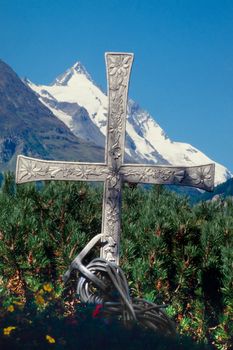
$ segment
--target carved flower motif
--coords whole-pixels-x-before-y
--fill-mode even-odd
[[[151,175],[149,170],[145,170],[147,171],[141,172],[143,173],[137,172],[136,171],[134,175],[139,175],[140,177],[139,176],[139,181],[143,182],[144,181],[148,181],[150,176]]]
[[[199,185],[197,184],[202,184],[208,187],[211,186],[212,182],[211,165],[203,167],[197,169],[195,173],[191,174],[190,177],[193,181],[194,184]]]
[[[115,160],[120,158],[121,156],[121,148],[119,146],[115,146],[114,148],[113,146],[109,152],[110,156],[114,158]]]
[[[110,168],[110,170],[108,172],[107,180],[111,181],[110,182],[110,184],[111,188],[115,187],[119,181],[120,177],[119,173],[117,172],[118,171],[112,168]]]
[[[183,180],[185,176],[185,171],[183,170],[179,170],[181,171],[174,172],[174,180],[180,183],[182,180],[183,182]]]
[[[109,132],[112,133],[116,133],[120,131],[121,129],[121,125],[119,125],[119,121],[118,118],[112,118],[111,123],[109,127]]]
[[[105,258],[107,261],[114,262],[115,262],[116,258],[115,260],[114,254],[115,256],[115,251],[112,247],[108,246],[105,248],[104,249],[105,254]]]
[[[111,247],[115,247],[117,243],[116,242],[113,238],[112,236],[108,236],[106,237],[108,244],[108,246]]]
[[[21,180],[26,176],[27,176],[29,180],[32,177],[36,177],[41,170],[42,168],[37,166],[37,164],[36,163],[29,160],[21,160],[22,164],[21,165],[20,176],[20,180]]]
[[[129,64],[130,56],[127,56],[125,57],[121,55],[122,56],[117,56],[109,57],[110,64],[109,67],[109,73],[110,75],[125,76],[127,75],[127,71],[129,67]]]
[[[117,93],[120,88],[123,81],[123,76],[121,77],[122,76],[118,76],[117,79],[111,79],[110,90],[112,91],[113,95],[112,94],[113,98],[114,100],[117,95]]]
[[[113,100],[111,106],[111,114],[118,115],[118,116],[124,113],[124,109],[123,104],[122,96],[118,97],[117,98],[115,93],[113,93]]]
[[[165,181],[168,181],[171,176],[173,172],[173,171],[166,169],[161,170],[163,169],[159,170],[159,178]]]
[[[148,176],[152,174],[148,174],[148,170],[146,171],[140,172],[132,169],[126,173],[123,173],[124,177],[132,177],[132,176],[140,178],[138,180],[138,182],[142,182],[148,180]]]
[[[84,166],[76,168],[76,176],[86,179],[88,179],[88,175],[90,174],[90,168],[89,170],[87,166]]]
[[[63,177],[67,177],[71,175],[73,175],[74,170],[71,168],[64,167],[63,172]]]
[[[66,177],[71,176],[75,176],[84,179],[88,179],[88,175],[90,174],[91,170],[86,166],[82,166],[74,168],[67,167],[63,169],[63,176]]]
[[[107,213],[107,223],[108,231],[110,234],[114,234],[113,233],[116,228],[116,223],[119,222],[120,218],[119,217],[119,211],[117,205],[116,207],[116,202],[112,201],[114,200],[112,198],[109,203],[109,200],[108,203],[110,206],[110,207]]]

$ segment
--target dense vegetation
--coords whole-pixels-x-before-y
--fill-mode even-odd
[[[222,350],[230,349],[233,341],[233,202],[231,198],[224,201],[203,202],[191,207],[187,198],[182,197],[159,186],[154,186],[149,192],[139,188],[125,186],[123,194],[121,252],[120,264],[126,274],[133,296],[146,298],[160,304],[164,303],[168,304],[167,313],[176,321],[178,333],[190,336],[197,342],[205,343]],[[75,296],[75,285],[71,283],[66,287],[62,283],[61,277],[73,259],[91,238],[101,231],[102,188],[78,183],[50,182],[37,186],[33,184],[15,186],[13,176],[7,173],[0,194],[0,324],[3,340],[15,333],[20,340],[19,330],[24,326],[30,334],[35,324],[44,331],[48,316],[60,323],[63,315],[75,324],[79,300]],[[53,330],[49,324],[47,342],[50,346],[55,338]],[[96,248],[90,259],[99,254]],[[61,338],[61,344],[65,342],[65,338]],[[60,325],[60,329],[66,329]]]

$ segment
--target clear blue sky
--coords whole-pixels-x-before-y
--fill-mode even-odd
[[[150,112],[172,140],[190,143],[198,148],[211,158],[223,164],[233,171],[233,0],[225,0],[95,0],[0,0],[0,56],[6,62],[22,77],[27,77],[37,83],[48,83],[78,60],[82,62],[97,83],[105,89],[106,85],[104,58],[104,51],[126,51],[136,53],[131,79],[130,96]]]

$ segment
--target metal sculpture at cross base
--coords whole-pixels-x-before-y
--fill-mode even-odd
[[[214,164],[187,167],[183,166],[163,166],[139,164],[124,164],[124,148],[127,108],[127,98],[130,73],[134,55],[130,53],[106,53],[107,78],[108,82],[108,115],[106,135],[105,163],[91,163],[42,160],[18,155],[16,170],[16,183],[46,180],[85,181],[104,181],[102,228],[101,234],[94,237],[79,255],[72,263],[64,278],[66,281],[72,269],[78,269],[82,275],[78,284],[78,291],[83,301],[105,302],[109,309],[118,313],[121,308],[126,318],[142,319],[142,304],[148,311],[144,325],[150,326],[153,319],[158,321],[155,329],[170,329],[170,334],[172,328],[165,314],[159,306],[144,301],[138,300],[134,306],[130,300],[127,283],[123,273],[119,266],[119,247],[121,228],[121,195],[123,182],[153,184],[172,184],[196,187],[204,190],[211,191],[214,185]],[[92,246],[100,240],[103,242],[100,252],[100,258],[85,267],[81,261]],[[116,288],[121,301],[111,303],[109,293],[111,289],[110,284]],[[97,286],[101,291],[99,296],[93,295],[93,286]]]

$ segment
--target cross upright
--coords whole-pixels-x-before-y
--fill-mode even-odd
[[[107,242],[101,249],[101,257],[109,261],[119,264],[119,249],[121,226],[121,217],[120,219],[122,186],[122,182],[156,184],[172,184],[195,187],[209,191],[213,190],[214,182],[214,172],[215,168],[214,164],[187,167],[185,166],[163,166],[143,164],[124,164],[124,148],[127,108],[127,100],[129,80],[133,57],[133,53],[106,53],[105,56],[107,72],[108,90],[108,115],[106,136],[105,159],[105,163],[92,163],[76,162],[54,161],[42,160],[19,155],[17,159],[16,172],[16,184],[34,181],[48,180],[83,181],[104,181],[104,186],[102,224],[102,234],[104,234],[104,241]]]

